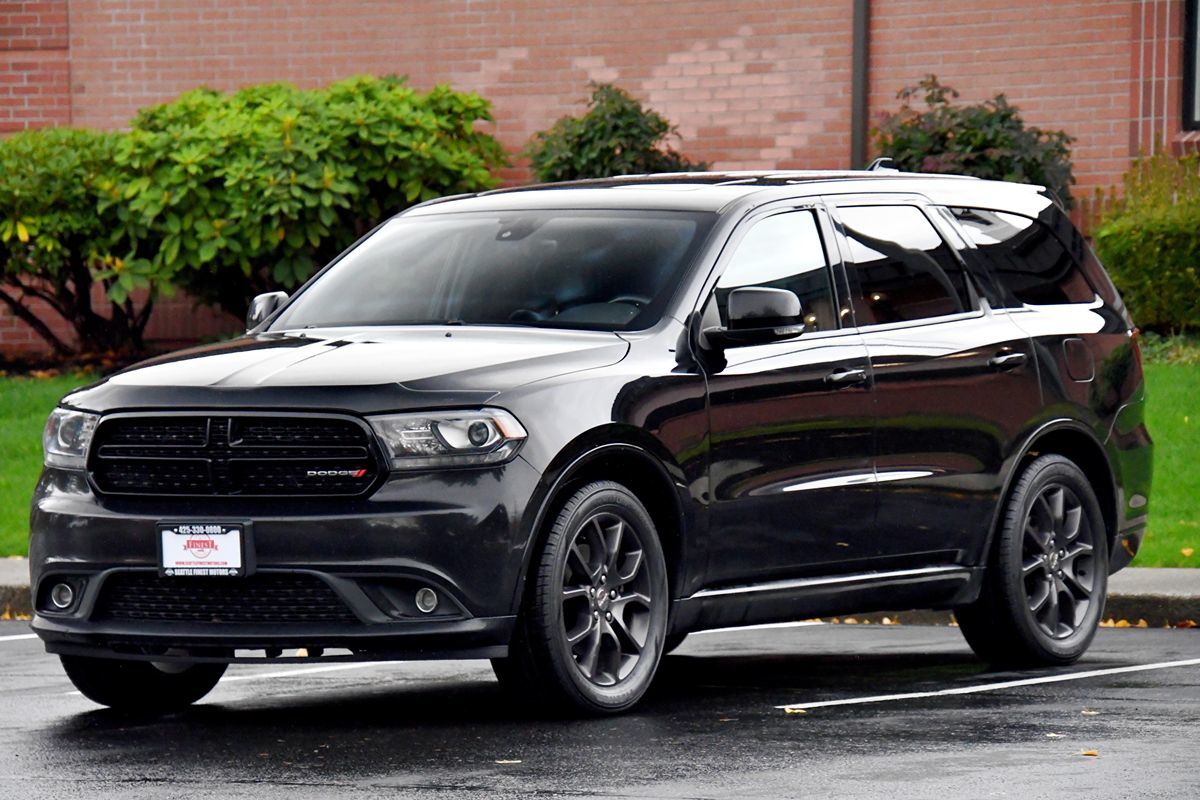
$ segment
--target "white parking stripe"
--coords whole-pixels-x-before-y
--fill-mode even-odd
[[[895,701],[977,693],[1027,686],[1079,680],[1104,676],[1191,666],[1200,666],[1200,659],[1183,660],[1069,673],[1033,678],[953,688],[924,692],[917,692],[799,703],[777,706],[778,709],[798,711],[827,707],[888,702]]]
[[[298,677],[321,673],[359,669],[380,666],[402,664],[398,661],[385,661],[369,662],[352,662],[306,668],[298,667],[277,671],[225,677],[218,683],[218,688],[228,683],[266,679]],[[64,692],[64,695],[81,696],[81,692],[77,691]]]
[[[0,636],[0,642],[35,639],[37,635],[32,633],[30,634]]]
[[[367,668],[371,667],[395,665],[403,663],[399,661],[368,661],[366,662],[352,662],[306,668],[298,667],[279,671],[230,676],[222,679],[221,685],[232,682],[279,678],[297,677],[321,673]]]
[[[825,623],[819,620],[810,620],[806,621],[763,624],[744,626],[740,626],[703,630],[695,632],[689,635],[695,636],[707,634],[743,631],[754,631],[759,630],[791,628],[824,625]]]

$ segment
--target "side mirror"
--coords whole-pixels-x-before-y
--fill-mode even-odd
[[[260,325],[282,306],[289,296],[286,292],[278,291],[256,295],[250,304],[246,318],[246,331],[249,332]]]
[[[801,334],[804,329],[803,308],[796,294],[787,290],[763,287],[742,287],[731,291],[727,300],[728,328],[708,328],[704,330],[705,337],[716,346],[731,347],[766,343],[793,338]]]

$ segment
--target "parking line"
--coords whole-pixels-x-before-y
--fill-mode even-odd
[[[377,666],[397,665],[405,662],[397,661],[367,661],[361,662],[342,663],[306,668],[298,667],[272,672],[237,675],[223,678],[220,685],[233,682],[302,676],[330,672],[367,668]]]
[[[803,711],[826,707],[877,703],[987,692],[1018,687],[1072,681],[1104,676],[1191,666],[1200,666],[1200,659],[1183,660],[1077,672],[1033,678],[922,692],[916,692],[789,704],[775,707],[782,710]]]
[[[35,639],[38,635],[30,633],[31,634],[0,636],[0,642]]]
[[[737,626],[702,630],[690,634],[694,636],[717,633],[721,633],[743,631],[754,631],[759,630],[792,628],[823,625],[827,623],[819,620],[808,620],[804,621],[779,623],[760,624],[745,626]]]
[[[218,688],[228,683],[255,680],[304,676],[320,673],[360,669],[376,666],[393,665],[404,663],[399,661],[367,661],[361,662],[341,663],[337,664],[306,668],[297,667],[290,669],[271,672],[223,677],[219,683]],[[69,696],[82,696],[80,691],[71,691],[62,693]]]

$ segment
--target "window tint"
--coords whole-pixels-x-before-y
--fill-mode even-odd
[[[852,283],[852,298],[858,325],[882,324],[940,316],[966,311],[972,308],[963,267],[929,221],[919,209],[911,206],[871,206],[867,207],[842,207],[838,210],[850,248],[848,268]]]
[[[753,286],[791,290],[800,299],[804,313],[806,330],[829,330],[838,328],[828,266],[814,212],[798,211],[772,216],[756,223],[739,243],[726,269],[718,281],[715,295],[722,323],[728,325],[727,298],[732,289]]]
[[[977,248],[969,257],[977,258],[984,269],[989,270],[1000,286],[1004,306],[1019,307],[1023,304],[1051,304],[1089,302],[1094,298],[1094,290],[1081,271],[1078,262],[1059,239],[1041,222],[1016,214],[977,209],[959,208],[952,211]]]

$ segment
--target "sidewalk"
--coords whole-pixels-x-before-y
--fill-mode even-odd
[[[1128,568],[1111,577],[1105,619],[1128,620],[1132,625],[1143,619],[1151,627],[1174,625],[1186,620],[1200,621],[1200,569],[1172,568]],[[0,559],[0,615],[22,616],[30,614],[28,562],[25,558]],[[943,624],[948,621],[948,612],[933,612],[919,611],[898,613],[901,622],[912,624]],[[874,619],[885,615],[870,614],[859,617]]]

